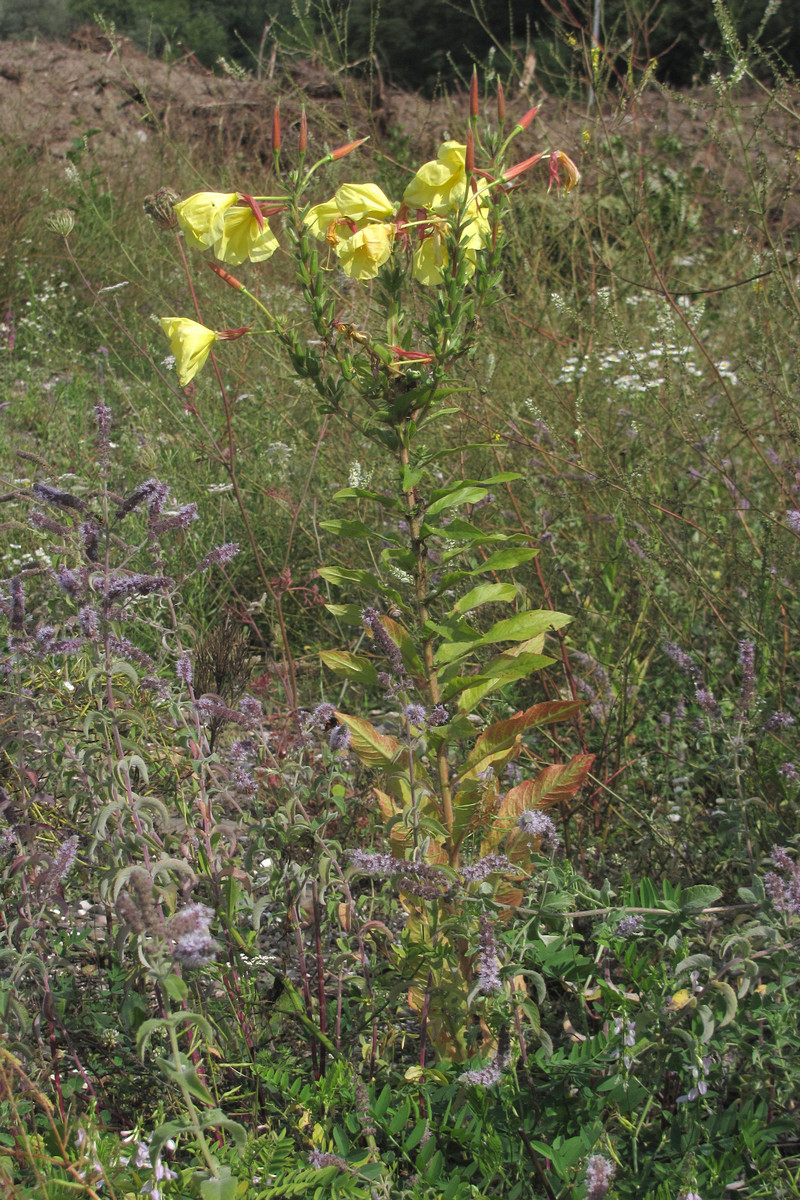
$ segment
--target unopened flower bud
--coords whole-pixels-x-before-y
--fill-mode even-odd
[[[177,227],[178,220],[173,207],[180,199],[179,194],[169,187],[162,187],[155,192],[146,196],[143,201],[143,207],[146,214],[154,223],[157,227],[163,230],[169,230]]]
[[[208,261],[207,264],[223,281],[236,290],[240,291],[245,290],[245,285],[227,271],[222,267],[212,261]]]
[[[279,101],[275,106],[273,114],[272,127],[272,144],[273,154],[277,157],[280,151],[281,145],[281,133],[280,114]]]
[[[479,105],[478,82],[477,71],[474,67],[471,80],[470,89],[470,117],[473,121],[477,120],[479,113]]]
[[[366,142],[369,138],[365,137],[345,144],[335,149],[330,156],[331,161],[337,161],[345,157]]]
[[[69,236],[73,229],[75,224],[75,217],[71,210],[67,209],[60,209],[53,212],[50,216],[45,219],[45,223],[48,229],[57,234],[65,238]]]
[[[536,115],[537,115],[539,106],[537,105],[527,111],[515,126],[514,134],[524,131],[530,124]]]
[[[505,120],[506,113],[505,106],[505,100],[502,82],[498,78],[497,89],[497,113],[498,121],[501,125]]]
[[[301,155],[305,153],[307,148],[307,120],[304,108],[301,112],[298,147]]]
[[[465,156],[465,170],[467,177],[472,175],[475,167],[474,144],[473,132],[470,128],[467,137]],[[472,79],[476,79],[475,75]]]

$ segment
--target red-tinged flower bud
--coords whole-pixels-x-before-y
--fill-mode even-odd
[[[478,119],[479,112],[478,82],[477,71],[474,67],[470,88],[470,118],[474,121]]]
[[[530,124],[538,112],[539,106],[537,105],[526,112],[516,125],[515,130],[518,131],[524,131]]]
[[[333,161],[338,161],[346,156],[366,142],[367,136],[340,146],[331,153],[330,158]]]
[[[299,150],[300,154],[305,154],[307,147],[307,120],[304,108],[301,112],[299,136]]]
[[[508,181],[518,176],[541,160],[544,154],[540,152],[528,158],[508,169],[504,172],[502,178]]]
[[[280,116],[279,101],[275,106],[273,115],[272,128],[272,145],[273,153],[277,156],[281,147],[281,135]]]
[[[217,331],[216,335],[218,340],[235,340],[250,332],[252,326],[246,326],[232,329]]]
[[[225,282],[236,290],[241,291],[245,290],[245,285],[243,284],[222,267],[213,262],[208,261],[207,265]]]
[[[502,83],[498,78],[497,91],[497,111],[498,121],[502,124],[505,120],[506,113],[504,91]]]
[[[467,137],[465,156],[465,170],[467,177],[471,176],[475,169],[474,142],[473,133],[470,128]]]

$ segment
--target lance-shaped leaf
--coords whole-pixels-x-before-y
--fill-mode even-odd
[[[529,561],[538,555],[539,551],[530,547],[521,546],[507,548],[496,552],[489,556],[481,565],[470,572],[474,575],[495,571],[512,569]]]
[[[543,701],[510,718],[490,725],[482,732],[466,761],[461,777],[474,776],[505,755],[510,757],[518,752],[522,734],[529,729],[549,724],[573,715],[583,707],[583,701]]]
[[[320,652],[320,657],[325,666],[344,678],[370,685],[377,684],[378,674],[371,662],[366,658],[349,652],[332,650]]]
[[[497,622],[482,636],[470,642],[445,643],[438,648],[435,657],[436,663],[447,663],[455,661],[480,647],[506,641],[518,642],[527,640],[543,632],[558,629],[569,623],[571,619],[568,615],[548,610],[531,610]]]
[[[385,767],[393,762],[405,747],[396,738],[380,733],[368,720],[336,711],[335,715],[339,722],[350,730],[351,737],[350,748],[366,766]]]
[[[494,822],[482,846],[482,854],[488,853],[509,834],[518,831],[517,822],[522,812],[528,809],[545,809],[571,799],[583,784],[594,761],[595,755],[574,755],[567,763],[548,766],[532,779],[524,781],[507,792],[500,805]]]
[[[438,497],[429,504],[426,515],[431,516],[447,509],[467,504],[475,504],[484,499],[488,493],[484,487],[459,486],[447,489],[442,493],[433,493]]]
[[[508,583],[493,583],[479,585],[473,588],[458,600],[454,605],[452,611],[459,613],[467,613],[487,603],[509,602],[515,599],[517,592],[516,585]]]
[[[390,637],[399,648],[406,668],[416,675],[424,675],[424,667],[412,637],[402,625],[389,616],[381,615],[381,621]]]

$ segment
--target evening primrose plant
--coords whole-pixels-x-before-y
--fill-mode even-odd
[[[396,878],[408,917],[404,946],[396,959],[425,1030],[442,1055],[460,1060],[470,1056],[473,1009],[501,992],[489,1024],[505,1039],[516,1003],[511,984],[485,990],[477,980],[494,960],[491,922],[511,916],[552,824],[530,819],[577,794],[593,760],[583,753],[556,765],[533,762],[533,773],[502,793],[503,772],[524,752],[524,736],[553,722],[573,717],[581,706],[575,696],[541,703],[483,728],[486,699],[551,663],[546,637],[569,623],[565,613],[529,608],[510,574],[537,554],[524,535],[497,531],[491,524],[491,489],[520,477],[509,472],[476,479],[456,476],[449,466],[452,449],[431,450],[427,439],[434,423],[456,412],[467,391],[460,366],[476,352],[483,313],[502,291],[503,216],[526,172],[540,161],[549,164],[550,187],[568,192],[580,175],[565,152],[543,150],[511,165],[510,149],[535,116],[532,109],[505,135],[505,101],[500,90],[495,126],[482,132],[474,78],[467,141],[448,140],[415,172],[396,201],[373,182],[345,182],[321,202],[314,193],[322,169],[357,150],[362,141],[350,142],[306,167],[307,131],[302,120],[295,166],[283,170],[279,111],[273,125],[275,173],[280,185],[271,195],[203,192],[174,204],[169,214],[222,281],[253,303],[254,326],[214,331],[184,317],[162,317],[183,387],[191,381],[220,341],[266,333],[282,347],[295,374],[312,387],[320,414],[340,419],[378,448],[386,463],[382,489],[350,485],[334,497],[352,511],[321,526],[338,540],[370,544],[375,570],[327,565],[319,574],[342,595],[328,610],[356,630],[370,652],[324,651],[323,664],[342,679],[382,692],[388,717],[382,729],[362,717],[324,705],[341,729],[340,740],[376,775],[374,791],[387,827],[389,854],[354,858],[358,873]],[[269,310],[227,267],[268,259],[278,242],[267,221],[279,215],[315,337]],[[347,321],[338,316],[338,271],[354,282]]]

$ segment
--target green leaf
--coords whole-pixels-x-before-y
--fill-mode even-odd
[[[397,539],[383,531],[374,530],[359,520],[330,519],[319,522],[320,528],[338,537],[360,538],[379,537],[383,540],[396,541]]]
[[[409,1100],[404,1100],[392,1118],[389,1125],[388,1130],[390,1134],[395,1135],[404,1128],[409,1118],[411,1107]]]
[[[517,547],[511,547],[495,552],[486,559],[484,563],[470,572],[473,576],[489,572],[512,569],[529,561],[538,555],[539,550],[529,547],[521,546]]]
[[[735,1018],[738,1007],[738,1000],[736,994],[731,986],[726,981],[712,981],[711,986],[722,994],[725,1002],[725,1013],[722,1019],[717,1026],[721,1028],[731,1023]]]
[[[561,628],[571,621],[571,616],[549,610],[531,610],[500,621],[494,624],[489,631],[476,640],[467,644],[461,643],[445,643],[440,645],[435,655],[435,663],[447,663],[455,661],[480,647],[506,641],[522,641],[533,637],[540,633]]]
[[[344,604],[326,603],[324,606],[334,617],[346,624],[354,626],[362,626],[361,608],[357,605],[353,604]]]
[[[337,585],[352,584],[374,590],[383,590],[383,586],[378,578],[371,573],[364,570],[325,566],[318,569],[318,574],[328,582]]]
[[[485,696],[517,679],[526,678],[534,672],[552,664],[555,660],[549,656],[525,653],[513,658],[500,656],[504,661],[502,666],[496,658],[489,668],[483,669],[479,675],[460,680],[451,681],[446,693],[448,699],[457,694],[459,689],[453,683],[464,687],[458,698],[458,709],[466,713],[472,712],[477,705]]]
[[[335,502],[347,499],[365,499],[379,503],[385,508],[395,511],[403,511],[402,504],[395,497],[360,487],[349,487],[337,491],[332,498]]]
[[[404,465],[402,476],[402,488],[404,492],[408,492],[418,485],[424,475],[424,470],[419,468],[413,468],[408,465]]]
[[[373,1107],[373,1112],[376,1118],[381,1119],[384,1115],[388,1108],[392,1098],[392,1089],[390,1085],[386,1084],[377,1098]]]
[[[429,1126],[429,1123],[426,1119],[418,1121],[409,1135],[403,1139],[403,1152],[407,1154],[411,1152],[418,1145]]]
[[[451,541],[463,541],[484,544],[511,541],[515,535],[508,535],[501,533],[488,533],[467,521],[460,518],[454,518],[445,526],[432,526],[425,522],[422,526],[421,533],[424,538],[436,536]]]
[[[378,681],[378,674],[371,662],[366,658],[349,652],[343,651],[330,650],[320,652],[320,658],[325,666],[339,675],[347,679],[360,682],[366,685],[375,685]]]
[[[687,956],[675,966],[675,974],[677,975],[686,971],[690,971],[708,969],[712,968],[712,959],[708,954],[698,953]]]
[[[459,613],[467,613],[487,603],[509,602],[517,596],[517,587],[513,584],[505,583],[482,584],[472,589],[465,595],[458,600],[451,611]]]
[[[182,1063],[179,1071],[173,1063],[164,1059],[159,1059],[158,1064],[166,1076],[177,1084],[186,1088],[193,1097],[212,1107],[215,1103],[214,1098],[199,1076],[194,1065],[187,1061]]]
[[[237,1149],[242,1150],[247,1146],[247,1131],[241,1124],[230,1118],[219,1108],[214,1108],[204,1112],[200,1121],[202,1129],[221,1127],[231,1136]]]
[[[704,908],[715,904],[722,896],[722,890],[712,885],[703,884],[689,887],[682,891],[680,898],[680,906],[685,912]]]
[[[164,987],[171,999],[179,1003],[186,999],[188,995],[188,988],[184,980],[180,977],[174,974],[169,974],[164,978],[163,983]]]
[[[228,1168],[220,1168],[220,1178],[209,1178],[200,1183],[200,1195],[203,1200],[236,1200],[238,1188],[238,1180],[229,1174]],[[228,1173],[222,1175],[223,1171]]]
[[[426,510],[426,517],[433,516],[442,511],[467,504],[474,504],[484,499],[488,490],[484,488],[459,485],[433,494],[439,498],[433,500]]]

